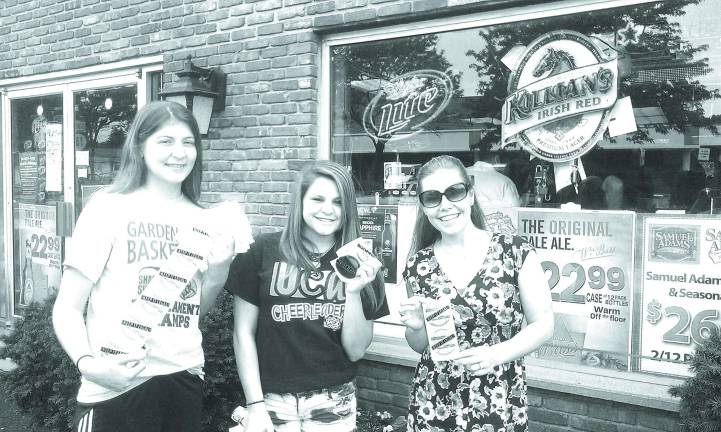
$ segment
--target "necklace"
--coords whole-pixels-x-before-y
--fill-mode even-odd
[[[335,247],[336,243],[334,241],[328,248],[323,251],[319,252],[312,251],[308,248],[307,248],[310,259],[314,262],[319,262],[321,258],[330,252]]]

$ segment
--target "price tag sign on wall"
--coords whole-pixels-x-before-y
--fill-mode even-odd
[[[718,332],[721,318],[721,220],[700,218],[666,218],[654,217],[645,219],[643,228],[645,241],[642,262],[642,274],[641,361],[640,368],[644,371],[685,376],[691,375],[688,368],[695,346],[701,343],[713,332]]]
[[[629,365],[633,269],[634,212],[590,211],[569,212],[554,210],[519,209],[518,233],[528,239],[535,247],[541,259],[554,304],[555,327],[553,339],[537,351],[536,357],[619,370],[627,370]]]

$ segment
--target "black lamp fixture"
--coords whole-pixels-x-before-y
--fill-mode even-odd
[[[163,86],[159,94],[164,100],[176,102],[186,106],[193,114],[197,121],[201,134],[207,134],[212,112],[219,112],[224,110],[226,89],[226,74],[219,69],[207,69],[193,65],[189,55],[182,70],[177,73],[179,80]]]

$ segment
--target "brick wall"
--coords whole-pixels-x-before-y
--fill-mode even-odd
[[[570,432],[575,431],[602,432],[678,432],[678,413],[652,409],[535,388],[529,388],[529,432]],[[408,397],[414,372],[413,368],[363,360],[360,364],[357,380],[359,406],[372,411],[388,411],[394,416],[405,415],[407,411]]]

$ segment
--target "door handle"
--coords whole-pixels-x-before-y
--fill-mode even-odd
[[[74,209],[72,203],[64,201],[60,201],[56,203],[56,235],[64,237],[70,237],[74,228],[75,218]]]

